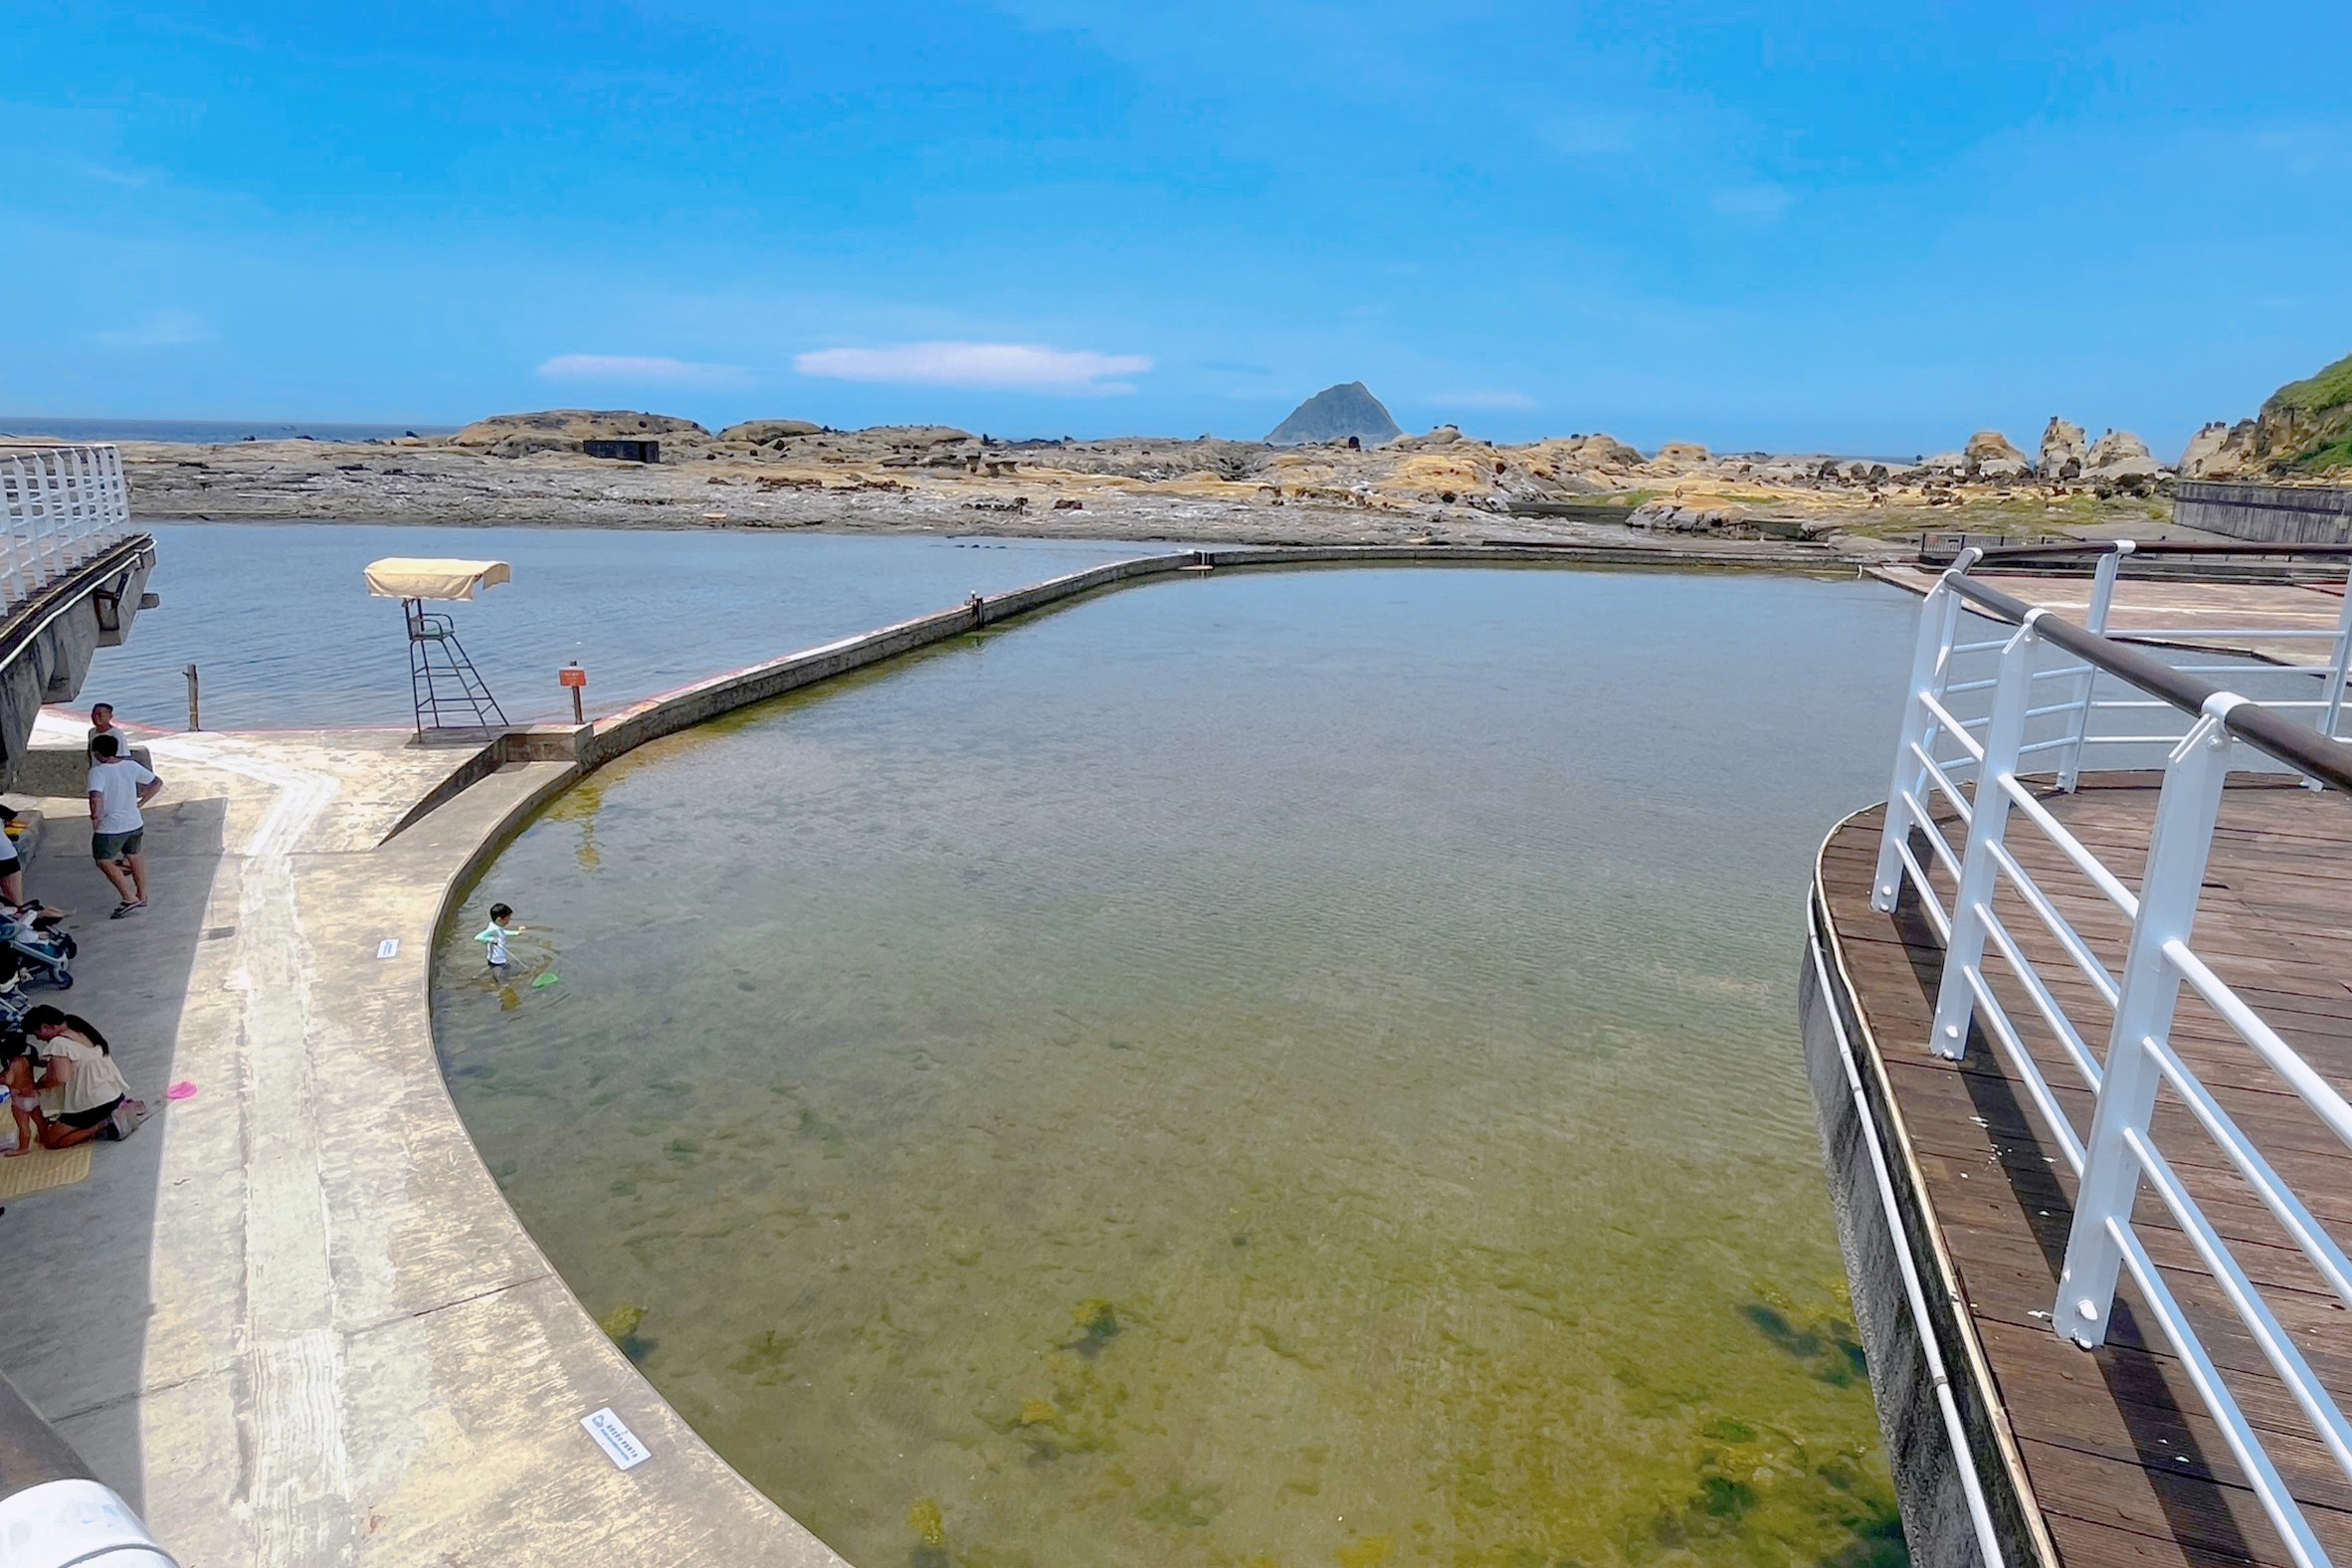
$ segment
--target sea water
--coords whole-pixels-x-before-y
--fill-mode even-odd
[[[177,729],[188,721],[186,666],[198,665],[205,726],[229,729],[409,725],[414,721],[405,623],[399,601],[368,598],[361,577],[368,562],[389,555],[506,560],[514,579],[464,603],[439,604],[510,720],[568,720],[572,703],[557,671],[575,660],[587,671],[586,709],[591,716],[705,677],[997,592],[1154,547],[1113,542],[815,534],[755,531],[321,523],[144,523],[157,538],[159,608],[139,614],[124,646],[100,651],[80,698],[113,702],[123,720]]]
[[[1879,794],[1912,602],[1878,586],[1785,578],[1546,571],[1355,570],[1160,582],[970,639],[645,748],[565,795],[500,857],[457,917],[435,973],[436,1035],[462,1114],[518,1215],[620,1346],[727,1461],[859,1565],[1792,1564],[1900,1562],[1900,1535],[1845,1285],[1796,1041],[1793,993],[1811,856],[1834,820]],[[494,898],[526,925],[508,981],[492,981],[470,937]]]

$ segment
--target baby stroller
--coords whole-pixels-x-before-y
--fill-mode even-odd
[[[69,989],[74,985],[69,965],[79,949],[72,935],[56,928],[60,916],[42,915],[37,904],[15,909],[0,907],[0,950],[12,957],[18,980],[27,974],[46,980],[60,990]]]
[[[22,960],[12,951],[0,946],[0,1035],[20,1030],[23,1019],[35,1004],[25,990]]]

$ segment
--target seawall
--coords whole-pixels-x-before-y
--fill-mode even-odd
[[[2352,489],[2285,487],[2207,481],[2180,481],[2175,490],[2175,521],[2182,526],[2250,541],[2273,543],[2335,544],[2352,540]]]
[[[1799,1011],[1805,1066],[1870,1385],[1913,1562],[1963,1568],[2016,1568],[2057,1562],[2001,1410],[1998,1386],[1963,1311],[1954,1263],[1941,1246],[1920,1174],[1827,912],[1817,865],[1799,980]],[[1970,1493],[1979,1498],[2000,1554],[1988,1562]]]
[[[1777,551],[1524,546],[1467,548],[1421,545],[1392,546],[1263,547],[1187,550],[1109,562],[993,596],[974,595],[967,603],[679,687],[583,725],[540,725],[511,731],[487,753],[473,775],[498,762],[565,760],[588,772],[650,742],[724,715],[945,642],[1103,592],[1148,581],[1237,570],[1294,570],[1325,567],[1567,567],[1585,569],[1849,572],[1853,563],[1815,548]],[[438,799],[420,802],[414,821],[471,780],[454,780]]]

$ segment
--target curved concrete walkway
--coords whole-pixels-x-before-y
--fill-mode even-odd
[[[75,991],[58,999],[105,1029],[137,1093],[163,1109],[126,1144],[98,1146],[89,1182],[12,1201],[1,1221],[12,1336],[1,1355],[23,1390],[190,1568],[366,1563],[836,1564],[839,1559],[732,1471],[679,1419],[591,1321],[509,1211],[467,1137],[440,1076],[427,1011],[428,962],[446,893],[506,823],[573,773],[565,764],[527,764],[495,772],[387,845],[384,834],[471,753],[417,750],[400,735],[156,736],[149,744],[168,791],[149,813],[153,908],[131,921],[87,920]],[[60,801],[33,881],[50,898],[103,910],[83,821]],[[643,1440],[653,1459],[623,1472],[578,1424],[608,1406]],[[167,1083],[195,1082],[196,1097],[165,1105]]]

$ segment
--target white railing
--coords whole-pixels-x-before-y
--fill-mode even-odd
[[[6,617],[118,544],[131,533],[128,490],[117,448],[110,445],[0,445],[0,618]]]
[[[2335,1465],[2352,1480],[2352,1425],[2158,1144],[2152,1125],[2163,1090],[2195,1120],[2195,1161],[2211,1166],[2217,1149],[2338,1300],[2352,1308],[2352,1268],[2342,1248],[2173,1045],[2173,1025],[2184,985],[2344,1147],[2352,1148],[2352,1104],[2199,955],[2193,929],[2232,759],[2300,773],[2308,786],[2352,793],[2352,749],[2336,739],[2352,643],[2352,593],[2333,632],[2268,628],[2107,627],[2123,545],[2100,558],[2087,627],[2070,624],[1971,578],[1978,551],[1966,550],[1925,599],[1890,790],[1872,902],[1891,913],[1908,882],[1946,951],[1928,1047],[1943,1058],[1963,1058],[1977,1024],[2004,1059],[2079,1187],[2053,1315],[2057,1329],[2087,1349],[2104,1343],[2120,1275],[2127,1270],[2295,1563],[2316,1568],[2331,1561],[2134,1225],[2134,1205],[2143,1184],[2153,1192]],[[2110,746],[2123,761],[2163,746],[2161,787],[2137,884],[2111,869],[2044,803],[2051,789],[2075,790],[2086,749]],[[2166,664],[2121,638],[2188,642],[2328,639],[2323,662],[2310,666]],[[2009,979],[2072,1076],[2095,1096],[2087,1130],[2074,1126],[1994,983]],[[2052,864],[2053,849],[2068,902],[2110,907],[2128,932],[2114,970],[2028,863]],[[2284,684],[2301,694],[2259,703],[2201,679],[2226,672],[2237,685]],[[1996,902],[2005,891],[2031,916],[2022,937]],[[1955,849],[1945,825],[1966,830]]]

